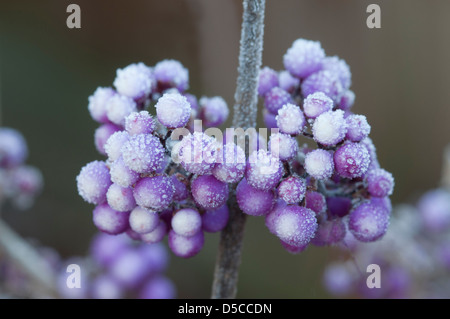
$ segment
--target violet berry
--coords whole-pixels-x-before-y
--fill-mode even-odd
[[[155,210],[160,210],[166,208],[172,201],[174,195],[175,189],[172,181],[169,177],[163,176],[156,176],[150,177],[143,178],[136,183],[134,190],[134,197],[138,205],[143,207],[148,208]]]
[[[335,151],[334,158],[335,167],[338,174],[342,177],[351,179],[355,178],[360,177],[366,172],[369,166],[370,160],[369,154],[366,148],[357,143],[349,143],[340,147]]]
[[[276,119],[277,125],[282,133],[293,135],[297,135],[301,133],[306,125],[306,121],[302,111],[301,111],[299,107],[293,104],[285,104],[278,112]]]
[[[192,195],[196,203],[205,209],[214,209],[224,205],[228,197],[228,185],[220,181],[211,175],[202,175],[204,176],[199,176],[192,181],[191,185],[191,189]]]
[[[305,196],[306,192],[306,185],[305,181],[301,178],[293,176],[290,176],[281,182],[277,189],[279,198],[283,200],[288,204],[295,204],[301,202]]]
[[[155,172],[161,167],[164,159],[164,148],[158,138],[149,134],[138,134],[130,137],[128,141],[122,146],[122,153],[123,159],[126,165],[135,172],[142,173]]]
[[[334,168],[333,155],[328,151],[321,149],[316,149],[306,154],[304,167],[306,171],[310,176],[320,180],[328,179],[332,176],[334,172]]]
[[[79,174],[76,179],[77,183],[78,191],[81,197],[86,201],[92,204],[100,204],[106,201],[106,194],[109,188],[112,183],[111,182],[109,170],[105,163],[100,161],[95,161],[88,164],[82,168]]]
[[[131,212],[129,218],[129,223],[132,230],[139,234],[146,234],[151,232],[155,230],[159,225],[160,221],[158,213],[152,210],[137,206]]]
[[[266,66],[266,67],[262,68],[259,73],[258,90],[258,95],[263,96],[273,88],[278,86],[278,76],[277,72],[270,68]]]
[[[199,116],[205,126],[210,127],[217,127],[223,124],[227,120],[229,113],[228,105],[222,97],[217,96],[209,98],[207,97],[202,97],[199,101],[200,111]]]
[[[94,209],[93,214],[93,221],[96,227],[103,232],[112,235],[116,235],[124,232],[128,229],[129,225],[129,221],[128,221],[130,213],[128,212],[119,212],[111,208],[107,203],[104,203],[99,205]]]
[[[312,127],[313,136],[315,141],[323,145],[329,146],[333,146],[337,144],[342,141],[345,137],[347,130],[347,124],[342,110],[338,110],[334,111],[330,111],[323,113],[316,118]]]
[[[155,106],[158,119],[162,124],[171,129],[184,127],[188,123],[191,113],[191,107],[189,103],[186,98],[182,95],[178,93],[165,93],[158,101]]]
[[[201,231],[202,225],[202,219],[198,211],[194,209],[188,208],[183,208],[185,209],[178,210],[173,217],[171,221],[171,225],[174,232],[181,236],[189,237],[194,235]]]
[[[246,169],[245,174],[247,181],[252,187],[262,190],[267,191],[276,187],[281,178],[283,174],[283,167],[279,159],[274,156],[269,152],[262,150],[252,152],[249,158]]]
[[[370,242],[375,241],[380,238],[386,233],[389,222],[389,214],[385,208],[381,206],[366,202],[359,205],[349,214],[349,229],[356,239],[363,242]]]
[[[275,198],[274,192],[271,190],[263,190],[257,189],[248,184],[247,180],[244,177],[238,185],[236,191],[236,198],[240,209],[246,214],[256,216],[260,216],[268,214],[271,210],[274,204]]]
[[[317,117],[323,113],[333,110],[333,102],[327,95],[322,92],[315,92],[315,93],[308,95],[303,102],[303,108],[304,114],[308,117],[313,119]]]
[[[370,194],[375,197],[384,197],[392,195],[393,190],[394,186],[394,180],[392,174],[387,171],[383,169],[375,169],[368,171],[365,178],[367,184],[367,188]]]
[[[290,94],[284,90],[278,87],[274,87],[268,92],[265,95],[264,105],[269,112],[273,114],[277,114],[278,110],[280,110],[285,104],[292,103],[292,98]]]
[[[347,125],[347,129],[346,138],[353,142],[358,142],[362,140],[367,137],[370,133],[371,127],[368,123],[366,117],[363,115],[350,114],[346,119]]]
[[[325,53],[321,46],[320,42],[316,41],[312,41],[304,39],[297,39],[287,51],[283,58],[283,62],[286,69],[293,75],[299,78],[304,78],[313,73],[320,70],[322,68],[322,64],[325,57]]]

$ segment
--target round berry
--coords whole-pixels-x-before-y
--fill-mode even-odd
[[[92,118],[96,121],[100,123],[108,123],[109,121],[107,115],[106,104],[109,99],[117,93],[111,88],[99,87],[88,99],[89,103],[88,105],[88,109]]]
[[[176,212],[172,218],[171,223],[173,231],[179,235],[187,237],[193,236],[201,230],[202,226],[202,219],[198,211],[190,208],[185,208]]]
[[[81,197],[86,201],[92,204],[100,204],[106,201],[106,194],[111,184],[111,180],[109,170],[105,163],[100,161],[95,161],[88,164],[82,168],[77,178],[77,183],[78,191]]]
[[[175,190],[173,200],[178,201],[182,201],[188,198],[189,196],[189,192],[185,184],[178,179],[176,175],[172,175],[171,177]]]
[[[136,183],[140,177],[140,174],[128,168],[125,163],[121,155],[118,159],[113,162],[110,166],[110,173],[112,182],[123,187],[129,187]]]
[[[129,218],[129,223],[132,230],[139,234],[144,234],[149,233],[155,230],[159,226],[160,221],[158,213],[152,210],[137,206],[131,212]]]
[[[107,142],[112,135],[117,132],[121,130],[120,129],[119,127],[113,124],[108,123],[102,125],[96,129],[94,136],[94,141],[96,148],[99,153],[103,155],[107,155],[105,147],[106,147]]]
[[[347,130],[347,124],[342,110],[338,110],[334,111],[330,111],[323,113],[316,118],[312,127],[313,136],[315,141],[321,144],[328,146],[333,146],[337,144],[342,141],[345,137]]]
[[[297,155],[298,151],[298,144],[297,140],[289,135],[281,133],[276,133],[271,135],[268,146],[270,151],[275,157],[279,157],[280,161],[288,161],[292,159]]]
[[[295,92],[299,86],[300,82],[301,81],[297,78],[292,76],[288,71],[285,70],[280,72],[279,73],[278,79],[279,83],[279,87],[291,94]]]
[[[120,212],[125,212],[130,211],[136,206],[136,202],[133,196],[133,189],[129,188],[122,187],[116,184],[112,184],[109,188],[106,195],[108,204],[111,208]]]
[[[134,196],[137,204],[143,207],[152,209],[157,211],[165,208],[169,206],[172,201],[174,195],[175,189],[172,181],[169,177],[163,176],[157,176],[153,177],[149,177],[143,178],[136,183],[134,190]]]
[[[152,89],[153,79],[152,69],[141,63],[136,64],[131,64],[126,67],[122,69],[118,69],[116,73],[116,77],[114,81],[114,85],[119,93],[135,100],[141,99],[147,97],[150,93]]]
[[[101,231],[111,235],[116,235],[124,232],[128,229],[129,225],[129,221],[128,221],[130,213],[128,212],[119,212],[113,209],[106,203],[98,205],[93,212],[93,221],[96,227]]]
[[[117,131],[114,133],[108,138],[104,147],[107,156],[110,161],[114,161],[120,157],[122,153],[122,148],[125,143],[129,140],[129,135],[127,132],[123,131]]]
[[[189,85],[189,75],[188,71],[179,61],[173,60],[163,60],[155,65],[154,70],[154,75],[158,83],[158,88],[163,91],[169,88],[175,88],[182,92],[188,89]]]
[[[325,246],[339,243],[344,239],[346,232],[346,227],[342,219],[335,219],[328,221],[324,221],[319,224],[317,231],[314,237],[311,242],[317,246]]]
[[[351,78],[352,74],[351,73],[350,68],[347,63],[343,60],[336,56],[331,56],[333,57],[326,57],[323,61],[323,70],[327,70],[336,75],[339,79],[343,88],[348,90],[351,85]]]
[[[286,134],[295,135],[300,134],[303,130],[306,124],[306,121],[302,111],[301,111],[299,107],[293,104],[286,104],[278,111],[278,115],[276,117],[277,125],[281,132]]]
[[[258,95],[263,96],[273,88],[278,86],[278,74],[272,69],[266,66],[266,67],[262,68],[259,73],[258,90]]]
[[[389,223],[389,215],[387,211],[384,207],[370,203],[362,203],[351,212],[349,216],[349,229],[356,239],[363,242],[370,242],[375,241],[380,238],[386,233]]]
[[[370,157],[367,149],[359,144],[355,143],[349,143],[342,146],[337,149],[334,155],[334,161],[336,170],[338,174],[342,177],[351,179],[355,178],[360,177],[366,172],[369,166],[370,161]]]
[[[107,100],[106,105],[107,116],[109,120],[113,123],[122,127],[125,125],[125,118],[132,113],[137,111],[137,105],[133,99],[123,95],[116,94]]]
[[[241,147],[238,146],[232,142],[225,144],[222,150],[223,150],[223,156],[218,158],[222,160],[215,165],[212,172],[215,177],[219,180],[226,183],[234,183],[240,181],[243,177],[245,172],[246,164],[246,159],[245,154]]]
[[[283,58],[284,67],[293,75],[299,78],[304,78],[313,73],[320,70],[322,68],[322,64],[325,57],[325,53],[321,46],[320,42],[312,41],[304,39],[298,39],[293,42],[292,46],[288,49]]]
[[[189,103],[186,98],[182,95],[178,93],[165,93],[158,101],[155,106],[158,120],[169,129],[185,127],[189,120],[191,113],[191,107]]]
[[[148,233],[142,234],[141,234],[140,238],[143,242],[152,244],[157,243],[163,240],[168,231],[168,228],[166,224],[163,220],[160,220],[158,225],[155,229]]]
[[[394,186],[394,179],[391,173],[383,169],[375,169],[368,171],[365,177],[367,185],[367,188],[370,194],[375,197],[384,197],[392,195],[393,190]]]
[[[269,152],[262,150],[252,152],[249,158],[246,169],[245,174],[248,184],[257,189],[267,191],[275,188],[279,182],[283,174],[283,167],[279,159],[274,156]]]
[[[368,123],[366,117],[362,115],[351,114],[346,118],[347,128],[346,138],[353,142],[358,142],[362,140],[367,137],[370,133],[371,127]]]
[[[161,168],[163,163],[165,150],[158,138],[149,134],[138,134],[130,137],[128,141],[122,146],[122,153],[123,159],[126,165],[135,172],[142,173],[154,172]]]
[[[278,112],[285,104],[292,103],[292,98],[290,94],[284,90],[278,87],[275,87],[268,91],[265,95],[264,105],[269,112],[273,114],[277,114]]]
[[[329,152],[325,150],[321,149],[316,149],[306,154],[304,167],[306,171],[310,176],[320,180],[329,179],[333,175],[334,169],[333,155]]]
[[[228,197],[228,185],[218,180],[212,175],[204,175],[198,177],[193,181],[191,185],[191,189],[192,195],[196,203],[205,209],[214,209],[224,205]]]
[[[178,154],[178,158],[183,168],[192,173],[201,175],[212,174],[212,171],[217,159],[221,147],[214,138],[207,135],[201,132],[194,132],[194,134],[190,134],[184,137],[181,142],[177,146]]]
[[[228,105],[222,97],[217,96],[211,98],[203,97],[199,100],[200,112],[199,116],[205,126],[210,127],[217,127],[223,124],[227,120],[229,113]]]
[[[326,210],[326,201],[324,195],[318,192],[314,191],[307,191],[305,197],[305,206],[313,211],[318,215],[322,213]]]
[[[213,233],[215,232],[222,231],[226,226],[228,222],[229,218],[229,212],[228,207],[226,204],[214,210],[207,210],[202,216],[202,228],[204,231]]]
[[[204,243],[204,233],[201,231],[197,232],[194,236],[189,237],[185,237],[177,234],[174,230],[170,230],[168,240],[169,246],[172,251],[176,256],[184,258],[188,258],[192,257],[200,252],[203,247]]]
[[[309,76],[302,82],[301,87],[303,95],[307,96],[316,92],[322,92],[332,99],[336,103],[340,101],[340,98],[344,90],[338,76],[331,72],[326,70],[323,70],[318,72],[314,73]]]
[[[278,196],[288,204],[294,204],[298,203],[304,199],[306,191],[306,185],[305,181],[301,178],[293,176],[290,176],[282,181],[278,187]]]
[[[303,108],[304,114],[308,117],[313,119],[317,117],[323,113],[333,110],[333,101],[326,95],[322,92],[316,92],[307,96],[303,103]]]
[[[153,133],[155,129],[156,125],[154,120],[150,114],[146,111],[142,111],[140,112],[134,112],[127,116],[125,120],[125,129],[130,135],[149,134]]]
[[[275,196],[272,190],[264,191],[266,190],[260,190],[253,187],[248,184],[246,179],[242,179],[238,185],[236,191],[236,198],[240,209],[246,214],[256,216],[260,216],[268,214],[271,210],[274,204]]]

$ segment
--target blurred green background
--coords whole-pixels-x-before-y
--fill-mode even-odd
[[[236,81],[242,5],[240,0],[136,0],[130,1],[70,0],[0,0],[0,33],[1,125],[16,128],[26,136],[30,151],[29,163],[42,169],[45,180],[45,188],[32,210],[20,213],[9,211],[3,212],[4,219],[23,236],[36,238],[44,245],[55,248],[63,257],[87,254],[90,239],[96,231],[91,219],[92,206],[83,202],[77,193],[75,179],[81,167],[92,160],[103,158],[96,152],[93,142],[93,133],[97,126],[87,112],[87,98],[99,86],[111,86],[117,69],[139,60],[151,66],[165,58],[179,59],[190,71],[190,92],[198,95],[222,95],[232,108]],[[447,87],[450,79],[450,2],[445,0],[426,1],[422,0],[371,1],[355,0],[267,0],[263,64],[278,70],[282,68],[282,56],[294,40],[300,37],[321,41],[327,55],[337,55],[346,60],[353,72],[353,89],[356,94],[355,112],[367,115],[382,166],[393,173],[397,181],[393,202],[414,201],[418,194],[439,184],[442,148],[450,141],[450,91]],[[238,294],[239,298],[306,298],[329,297],[321,284],[321,274],[326,262],[338,258],[339,252],[328,248],[311,248],[297,256],[291,255],[282,249],[277,239],[266,230],[263,218],[249,218],[246,231]],[[180,298],[209,298],[219,234],[206,236],[205,249],[196,257],[188,261],[173,257],[168,273],[177,286]],[[66,8],[71,2],[81,6],[82,29],[67,29],[66,24]],[[368,29],[366,25],[366,8],[372,2],[381,6],[382,29]]]

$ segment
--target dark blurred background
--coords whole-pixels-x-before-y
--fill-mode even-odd
[[[242,5],[240,0],[138,0],[130,1],[70,0],[0,0],[0,31],[1,125],[16,128],[25,135],[30,149],[29,163],[42,169],[45,180],[45,190],[31,210],[21,213],[9,211],[3,212],[4,219],[25,237],[35,237],[43,244],[54,248],[64,257],[87,254],[90,239],[96,231],[91,219],[92,206],[83,202],[77,193],[75,179],[81,167],[92,160],[103,158],[96,152],[93,142],[93,133],[97,126],[87,112],[87,98],[99,86],[111,86],[117,69],[139,60],[151,66],[165,58],[179,59],[190,72],[190,92],[198,95],[222,95],[232,108],[237,71]],[[382,166],[393,173],[397,181],[393,202],[414,201],[422,191],[436,186],[439,181],[443,146],[450,142],[450,91],[447,87],[450,79],[450,2],[445,0],[426,1],[422,0],[371,1],[355,0],[267,0],[263,64],[278,70],[282,68],[282,56],[294,40],[300,37],[321,41],[327,55],[337,55],[346,60],[353,72],[353,89],[356,94],[355,112],[367,115]],[[339,253],[333,249],[313,247],[295,257],[282,249],[277,239],[266,230],[263,218],[249,218],[246,230],[238,298],[315,298],[328,296],[321,284],[321,272],[328,261],[338,258]],[[168,274],[178,287],[178,296],[184,298],[209,298],[219,234],[207,235],[205,249],[196,257],[188,261],[173,257]],[[66,24],[66,8],[71,2],[81,6],[81,29],[67,29]],[[381,6],[381,29],[368,29],[366,25],[366,8],[372,2]]]

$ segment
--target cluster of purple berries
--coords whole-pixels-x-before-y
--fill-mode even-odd
[[[24,164],[28,155],[28,148],[25,140],[21,133],[16,130],[9,128],[0,128],[0,206],[5,203],[9,202],[19,209],[26,209],[32,206],[35,198],[40,192],[43,186],[43,178],[41,173],[37,168]]]
[[[82,198],[88,202],[96,205],[93,214],[93,220],[98,229],[110,235],[116,235],[126,232],[131,238],[148,243],[158,243],[168,234],[170,249],[178,256],[187,258],[197,254],[204,245],[204,231],[215,232],[222,230],[228,222],[228,210],[226,204],[228,196],[228,182],[237,180],[245,163],[238,165],[216,164],[223,149],[228,150],[225,154],[234,158],[231,152],[240,150],[231,145],[225,146],[202,132],[193,132],[194,119],[200,119],[205,126],[222,125],[227,118],[229,111],[226,102],[220,97],[202,97],[199,101],[192,95],[185,92],[188,87],[188,72],[178,61],[165,60],[147,68],[143,63],[133,64],[118,70],[114,84],[115,88],[98,88],[89,99],[89,110],[93,119],[101,123],[95,134],[95,144],[100,153],[107,156],[106,161],[94,161],[83,167],[77,178],[78,191]],[[173,140],[171,135],[180,130],[184,133],[181,141]],[[147,112],[152,108],[156,111],[156,118]]]
[[[356,295],[368,298],[449,298],[450,284],[449,276],[450,268],[450,193],[448,189],[440,188],[425,193],[419,200],[416,206],[404,204],[395,208],[395,214],[392,218],[389,233],[381,240],[371,245],[361,245],[349,234],[345,240],[345,250],[349,249],[356,264],[350,261],[334,262],[327,267],[324,274],[324,283],[327,290],[336,295]],[[365,267],[370,264],[376,264],[380,266],[381,272],[381,287],[377,289],[369,289],[366,284]],[[357,267],[362,268],[359,272]]]
[[[91,241],[91,251],[88,259],[73,259],[66,261],[61,273],[58,283],[58,288],[62,296],[66,298],[120,299],[127,298],[152,299],[172,299],[176,297],[176,288],[172,281],[163,274],[169,262],[169,255],[166,248],[160,243],[149,245],[141,244],[134,242],[124,234],[116,236],[100,233]],[[76,264],[80,266],[82,275],[80,289],[70,289],[67,285],[68,274],[66,270],[68,264]]]
[[[297,39],[286,52],[283,59],[285,70],[278,72],[266,66],[260,70],[258,92],[265,105],[264,118],[267,128],[278,129],[278,133],[272,133],[267,151],[260,150],[249,157],[258,158],[257,164],[247,163],[245,179],[241,181],[237,189],[237,197],[240,208],[246,213],[252,215],[265,215],[267,228],[280,239],[283,246],[292,253],[302,252],[309,243],[320,246],[340,243],[343,239],[348,229],[358,241],[369,242],[380,239],[387,230],[391,208],[389,196],[393,193],[394,180],[391,174],[380,167],[373,142],[368,136],[371,128],[364,115],[358,115],[351,112],[355,96],[351,89],[351,71],[345,61],[335,56],[327,57],[319,42]],[[308,138],[315,146],[299,146],[297,138],[301,136]],[[269,174],[265,171],[269,165],[272,169]]]

